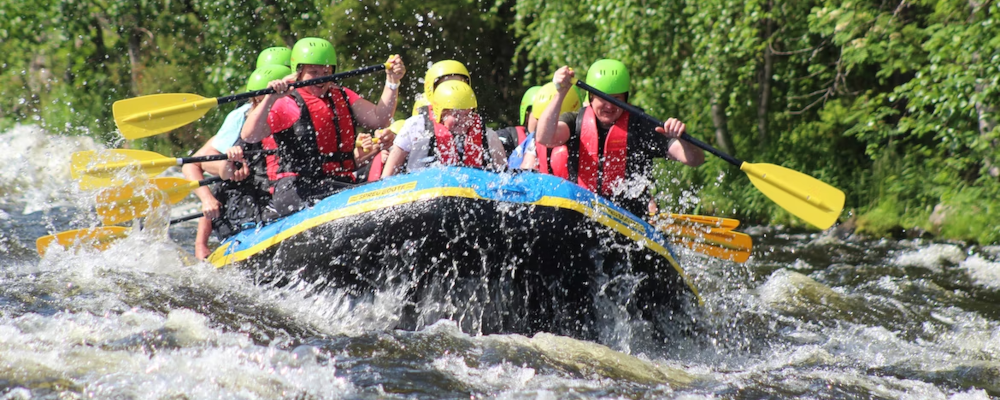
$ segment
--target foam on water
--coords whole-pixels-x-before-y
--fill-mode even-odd
[[[49,135],[39,127],[34,125],[16,125],[11,129],[0,134],[0,141],[6,144],[7,151],[4,163],[0,163],[0,188],[4,193],[0,205],[13,203],[24,206],[23,213],[27,214],[60,205],[69,205],[74,189],[70,177],[69,165],[70,155],[76,151],[95,150],[101,148],[92,138],[81,136],[57,136]]]
[[[970,277],[974,280],[977,285],[992,289],[1000,289],[1000,262],[990,261],[983,258],[977,255],[973,255],[964,260],[959,263],[959,267],[967,272]]]
[[[901,266],[909,266],[922,267],[936,272],[940,272],[943,265],[947,263],[953,264],[957,264],[966,259],[968,255],[959,246],[948,244],[931,244],[914,251],[904,251],[896,256],[892,263]]]
[[[642,336],[641,326],[623,316],[614,300],[600,305],[605,318],[600,327],[603,345],[550,334],[482,336],[460,332],[457,322],[429,320],[417,332],[395,332],[407,286],[391,287],[359,300],[335,289],[323,290],[301,281],[283,287],[259,286],[240,269],[218,268],[194,260],[153,223],[103,251],[53,248],[43,259],[0,258],[0,374],[4,398],[75,397],[110,398],[326,398],[348,397],[643,398],[864,398],[979,400],[1000,392],[1000,326],[989,302],[1000,287],[996,245],[971,255],[959,245],[887,241],[857,242],[825,235],[786,233],[775,227],[747,228],[768,239],[750,262],[738,266],[679,248],[681,260],[707,302],[693,313],[698,322],[691,331],[656,341]],[[99,147],[84,140],[49,137],[34,127],[19,127],[4,133],[18,154],[32,154],[0,167],[0,186],[11,193],[0,203],[0,249],[30,246],[28,235],[10,237],[6,227],[52,224],[22,213],[78,204],[65,167],[72,152]],[[627,275],[596,282],[604,287],[627,286]],[[970,301],[988,304],[979,310],[965,306]]]

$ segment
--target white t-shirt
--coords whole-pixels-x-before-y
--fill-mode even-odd
[[[430,139],[434,136],[434,132],[426,129],[425,122],[426,116],[416,115],[406,119],[403,126],[394,141],[394,145],[407,152],[407,170],[412,172],[435,165],[440,164],[430,146]],[[456,149],[459,154],[463,153],[465,141],[461,136],[455,136]],[[484,128],[484,134],[483,139],[484,143],[497,134],[491,128]]]

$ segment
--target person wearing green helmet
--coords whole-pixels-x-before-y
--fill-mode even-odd
[[[548,174],[552,174],[564,178],[569,177],[565,167],[568,155],[567,147],[563,145],[550,148],[537,143],[536,134],[532,133],[523,145],[525,152],[519,168],[534,170]],[[559,95],[554,83],[549,82],[540,89],[533,97],[530,117],[533,121],[532,128],[537,128],[537,119],[550,103]],[[580,110],[581,102],[576,91],[569,91],[563,100],[560,113]]]
[[[398,54],[388,58],[386,72],[386,82],[379,100],[376,104],[362,98],[353,91],[331,82],[290,90],[289,83],[313,79],[333,74],[337,65],[336,53],[330,41],[319,38],[303,38],[293,46],[290,59],[291,67],[295,76],[289,79],[274,80],[267,85],[276,92],[265,96],[261,106],[251,111],[241,133],[242,138],[249,143],[256,143],[272,135],[278,147],[278,163],[276,173],[271,176],[275,181],[272,203],[278,217],[289,214],[309,205],[355,182],[358,166],[355,142],[361,137],[357,130],[359,126],[373,131],[388,126],[396,109],[398,89],[406,68]]]
[[[622,109],[596,96],[591,96],[590,103],[576,112],[559,113],[568,92],[573,89],[574,70],[564,65],[554,74],[553,81],[558,94],[541,113],[538,124],[537,143],[550,147],[567,144],[568,155],[567,168],[569,180],[605,197],[638,216],[646,214],[649,208],[653,161],[656,157],[672,159],[690,166],[700,166],[704,161],[704,151],[678,138],[685,132],[685,124],[674,118],[668,119],[663,126],[654,126],[641,118],[632,118]],[[631,87],[629,71],[621,60],[603,59],[594,63],[588,70],[586,81],[591,86],[620,100],[627,102]]]
[[[290,60],[292,51],[293,50],[287,47],[282,46],[278,47],[271,47],[264,50],[260,53],[256,61],[255,67],[259,69],[264,66],[271,65],[280,65],[291,68]]]
[[[195,243],[195,254],[197,258],[204,259],[209,255],[208,238],[213,230],[222,238],[237,232],[243,224],[258,216],[260,205],[266,205],[269,201],[269,196],[266,192],[267,177],[263,165],[263,157],[255,156],[241,168],[236,168],[232,161],[220,161],[183,164],[182,172],[187,179],[202,180],[206,172],[230,180],[212,187],[199,187],[194,192],[201,202],[204,217],[200,218]],[[240,132],[248,112],[262,101],[263,96],[257,96],[228,114],[217,134],[207,141],[193,156],[206,156],[226,153],[240,146]],[[248,91],[264,89],[270,81],[288,76],[292,73],[288,67],[280,65],[265,65],[252,73],[245,86]],[[260,185],[264,185],[264,192],[259,191]],[[262,142],[273,144],[273,140]],[[246,179],[252,175],[254,179]]]
[[[526,139],[533,136],[536,119],[530,115],[531,108],[534,95],[542,87],[538,86],[533,86],[526,91],[522,97],[519,112],[519,125],[502,128],[497,130],[498,135],[505,148],[505,152],[509,155],[507,163],[510,168],[517,168],[521,166],[525,153],[526,143]]]

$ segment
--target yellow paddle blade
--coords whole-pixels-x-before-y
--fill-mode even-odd
[[[131,228],[119,227],[99,227],[101,228],[82,229],[67,231],[41,237],[36,240],[36,248],[39,255],[44,257],[47,250],[52,244],[58,244],[64,248],[68,248],[72,246],[81,245],[91,246],[96,249],[101,251],[105,250],[116,240],[126,237]]]
[[[103,223],[107,225],[113,225],[141,217],[146,216],[150,210],[159,206],[165,202],[170,205],[179,202],[200,185],[197,181],[191,181],[179,178],[154,178],[143,184],[129,185],[104,189],[97,196],[97,212]]]
[[[657,217],[661,219],[672,220],[676,224],[680,224],[700,226],[705,226],[723,229],[724,230],[732,230],[739,226],[740,221],[735,219],[696,215],[666,213],[662,213]]]
[[[113,105],[113,113],[117,127],[126,139],[136,139],[160,134],[186,125],[199,119],[218,104],[217,98],[205,98],[196,94],[180,93],[157,94],[116,101]]]
[[[71,176],[79,181],[81,189],[88,190],[111,186],[121,185],[138,177],[150,177],[160,174],[170,167],[178,164],[176,158],[167,158],[157,153],[140,150],[116,149],[101,151],[86,151],[73,153],[71,157]]]
[[[787,168],[772,164],[753,164],[744,162],[740,167],[760,191],[780,206],[794,215],[821,229],[826,229],[833,225],[842,213],[845,197],[844,193],[838,189],[815,178]]]
[[[675,238],[672,242],[675,244],[684,246],[696,252],[720,259],[740,263],[746,262],[751,254],[750,250],[731,249],[724,247],[692,240],[679,239]]]
[[[695,251],[717,258],[743,263],[749,258],[752,250],[752,238],[748,235],[723,229],[704,226],[695,226],[663,223],[656,226],[670,237],[672,242],[686,246]]]

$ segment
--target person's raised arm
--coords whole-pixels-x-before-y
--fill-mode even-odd
[[[558,94],[548,105],[542,112],[537,124],[536,137],[536,142],[548,147],[553,147],[565,144],[569,138],[569,128],[566,124],[559,121],[562,104],[569,90],[573,90],[572,85],[572,79],[575,75],[572,69],[567,66],[563,66],[557,70],[553,78]]]
[[[656,131],[673,140],[670,145],[667,152],[668,157],[681,162],[689,166],[696,167],[704,163],[705,160],[704,151],[693,144],[680,138],[685,132],[686,128],[685,124],[679,120],[674,118],[670,118],[665,122],[663,127],[657,127]]]
[[[372,130],[388,127],[396,110],[399,89],[400,83],[406,71],[402,58],[398,55],[394,55],[387,61],[390,65],[386,70],[386,82],[382,93],[378,103],[374,104],[367,100],[363,99],[358,99],[352,106],[359,124]]]
[[[244,141],[248,143],[258,143],[264,139],[272,133],[267,121],[272,106],[280,99],[287,95],[291,89],[288,84],[293,82],[289,79],[294,77],[287,77],[284,79],[271,81],[267,86],[276,92],[265,96],[261,103],[249,112],[241,131],[241,136]]]

